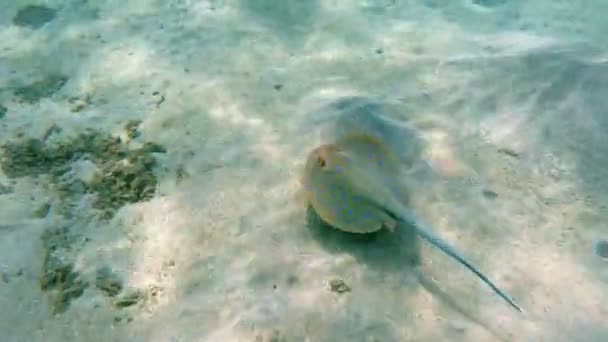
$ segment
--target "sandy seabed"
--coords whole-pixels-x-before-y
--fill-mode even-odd
[[[608,341],[608,263],[595,244],[608,238],[608,40],[608,2],[584,0],[324,1],[216,0],[50,0],[38,2],[17,0],[0,3],[0,140],[3,159],[0,192],[0,341],[585,341]],[[389,104],[395,117],[409,121],[425,139],[425,155],[441,176],[414,196],[416,211],[520,304],[526,313],[515,312],[469,272],[433,248],[422,243],[420,268],[408,267],[401,246],[382,234],[364,241],[311,227],[305,206],[297,200],[298,183],[306,152],[316,145],[311,133],[299,129],[321,102],[349,95],[369,96]],[[47,8],[23,14],[27,5],[42,5]],[[74,137],[88,129],[99,139]],[[141,189],[124,185],[122,178],[142,184]],[[160,147],[146,150],[146,141]]]

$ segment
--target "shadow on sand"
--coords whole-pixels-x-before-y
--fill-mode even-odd
[[[346,252],[356,258],[359,262],[367,265],[376,270],[383,272],[411,274],[424,289],[452,309],[486,330],[500,340],[507,340],[489,325],[446,292],[434,281],[423,274],[418,267],[421,263],[420,240],[412,226],[400,223],[394,233],[384,229],[375,233],[365,234],[354,234],[341,231],[329,225],[322,220],[312,207],[308,206],[306,212],[306,226],[311,235],[324,249],[333,254]]]

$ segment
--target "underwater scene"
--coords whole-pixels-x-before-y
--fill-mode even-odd
[[[608,0],[1,0],[0,13],[0,341],[305,342],[493,341],[608,342]]]

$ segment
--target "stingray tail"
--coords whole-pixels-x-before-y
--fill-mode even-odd
[[[407,222],[413,224],[417,231],[424,239],[458,261],[475,274],[488,285],[501,297],[513,307],[520,312],[524,312],[519,305],[518,305],[508,296],[488,279],[485,275],[456,252],[454,248],[449,245],[440,238],[434,235],[430,230],[419,224],[418,220]]]

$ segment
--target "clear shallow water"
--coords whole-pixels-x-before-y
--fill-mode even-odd
[[[264,1],[141,1],[46,1],[43,8],[23,10],[31,2],[15,1],[0,5],[0,140],[4,165],[0,177],[0,305],[3,309],[0,330],[5,341],[168,341],[250,341],[260,340],[315,341],[492,341],[601,341],[607,339],[608,275],[598,242],[606,238],[607,99],[606,4],[598,1],[308,1],[293,5]],[[421,265],[417,270],[407,265],[407,249],[385,235],[364,241],[308,227],[305,206],[294,198],[306,152],[318,142],[298,127],[321,102],[343,95],[368,95],[390,104],[394,117],[411,122],[426,140],[425,154],[440,175],[430,188],[414,195],[414,206],[442,237],[454,244],[525,309],[526,316],[513,311],[467,271],[425,244],[421,245]],[[340,279],[351,289],[345,292],[332,290],[331,281]],[[142,148],[149,141],[163,148]],[[95,133],[75,138],[89,128]]]

